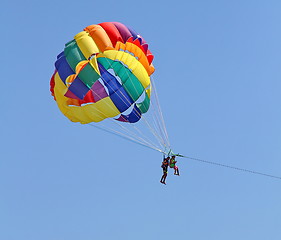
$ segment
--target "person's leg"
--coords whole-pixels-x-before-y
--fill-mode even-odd
[[[163,183],[165,173],[164,172],[161,178],[160,182]]]
[[[175,166],[174,169],[174,175],[179,175],[179,171],[177,166]]]
[[[167,173],[164,173],[164,179],[162,183],[166,184],[166,183],[165,180],[166,182]]]

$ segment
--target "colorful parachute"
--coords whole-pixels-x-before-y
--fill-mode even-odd
[[[92,25],[87,27],[81,32],[74,36],[74,39],[66,44],[63,52],[58,55],[55,64],[55,71],[51,79],[51,91],[62,113],[72,121],[82,123],[99,122],[107,118],[119,117],[114,120],[125,122],[135,123],[140,120],[141,116],[148,111],[150,103],[150,97],[151,89],[150,76],[154,71],[152,64],[153,56],[148,49],[148,45],[142,37],[133,30],[121,23],[115,22],[106,22],[96,25]]]
[[[81,32],[74,36],[74,39],[65,44],[64,51],[59,54],[55,63],[55,71],[51,79],[51,91],[61,112],[72,121],[90,125],[118,135],[127,139],[158,151],[163,152],[170,148],[167,132],[165,126],[163,117],[157,97],[155,85],[152,80],[151,75],[154,71],[152,63],[153,57],[146,42],[140,35],[130,28],[121,23],[115,22],[106,22],[95,25],[88,26]],[[103,126],[103,125],[109,122],[109,125]],[[152,117],[148,117],[150,112]],[[142,123],[146,127],[141,127]]]

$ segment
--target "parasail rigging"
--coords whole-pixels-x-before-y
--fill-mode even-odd
[[[167,155],[171,153],[171,146],[157,94],[156,84],[151,75],[154,73],[155,69],[152,63],[154,57],[148,47],[148,44],[141,35],[136,32],[131,28],[119,22],[106,22],[88,26],[81,32],[75,35],[74,39],[65,44],[65,48],[57,57],[55,64],[55,70],[50,82],[51,88],[51,92],[60,110],[67,118],[73,122],[79,122],[83,124],[88,124],[99,129],[112,133],[128,140]]]

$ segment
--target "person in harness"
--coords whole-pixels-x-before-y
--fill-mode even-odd
[[[177,166],[176,167],[177,160],[176,162],[175,157],[174,154],[171,158],[170,163],[170,168],[173,168],[174,170],[174,175],[175,175],[179,176],[180,174],[179,175],[179,170]]]
[[[163,174],[160,181],[162,184],[166,184],[166,178],[168,173],[168,169],[170,157],[166,157],[165,159],[165,155],[161,166],[163,170]]]

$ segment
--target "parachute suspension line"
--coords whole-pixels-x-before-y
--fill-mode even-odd
[[[121,128],[122,128],[130,135],[128,136],[121,132],[119,132],[108,127],[102,126],[100,127],[95,124],[87,124],[101,129],[102,129],[108,132],[114,132],[116,136],[117,135],[118,135],[126,139],[140,144],[154,149],[158,149],[160,147],[158,147],[154,144],[145,140],[142,138],[138,136],[133,132],[132,132],[127,128],[124,127],[124,126],[108,116],[104,115],[109,118],[106,119],[110,120],[113,123]],[[96,110],[103,114],[99,109]],[[112,108],[109,104],[108,106]],[[95,94],[99,95],[96,93],[95,93]],[[100,125],[102,124],[100,123],[99,123]]]
[[[130,136],[141,141],[144,143],[146,143],[148,145],[155,146],[153,147],[160,148],[155,144],[153,143],[145,137],[145,140],[144,138],[139,136],[135,133],[131,131],[123,125],[112,119],[111,120],[116,124],[125,131],[129,134],[132,135]],[[135,126],[131,126],[134,127],[135,129],[139,129],[135,127]]]
[[[189,159],[203,163],[209,164],[217,166],[231,169],[244,172],[253,174],[260,175],[267,177],[273,178],[281,180],[281,177],[261,172],[256,171],[243,168],[241,168],[224,164],[223,164],[216,162],[209,161],[201,159],[190,157],[178,154],[172,154],[179,157],[181,157]]]
[[[146,144],[140,141],[138,141],[124,134],[113,129],[108,128],[106,127],[100,126],[93,124],[89,123],[88,125],[89,125],[96,128],[109,133],[125,139],[132,142],[140,145],[151,149],[162,153],[164,152],[160,149],[156,147],[149,145]]]
[[[167,140],[166,142],[165,138],[163,134],[163,131],[161,129],[161,125],[160,127],[159,121],[157,117],[157,112],[156,112],[153,104],[151,104],[151,111],[155,112],[154,113],[152,119],[152,121],[154,128],[157,131],[161,134],[161,137],[163,144],[164,147],[167,148]]]
[[[155,129],[156,132],[160,132],[159,133],[161,136],[162,142],[164,147],[165,146],[166,148],[166,143],[163,135],[161,130],[159,129],[161,129],[157,120],[156,121],[156,117],[153,116],[152,119],[152,128]],[[151,107],[151,112],[152,110],[155,115],[156,113],[153,107]]]
[[[152,107],[156,113],[154,116],[155,116],[155,121],[157,124],[166,143],[166,148],[169,147],[170,143],[169,142],[168,136],[166,132],[166,128],[163,119],[163,115],[161,111],[161,110],[157,93],[156,85],[154,82],[152,77],[151,76],[151,81],[152,87],[154,90],[152,94],[152,97],[156,98],[154,99],[156,100],[152,102]]]
[[[167,140],[164,134],[162,129],[163,129],[160,124],[159,113],[156,111],[155,106],[152,102],[151,107],[151,108],[154,113],[153,118],[153,122],[156,130],[157,128],[160,133],[164,142],[164,145],[166,149],[168,146],[169,145]]]
[[[162,144],[166,149],[166,145],[165,142],[158,133],[154,130],[146,119],[144,115],[141,116],[139,113],[135,113],[134,112],[135,116],[141,117],[146,124],[148,128],[149,128],[151,133],[155,136],[161,146]],[[108,63],[111,67],[113,70],[112,65],[107,59],[108,58],[105,58]],[[120,94],[129,102],[126,96],[122,93]],[[127,72],[127,74],[128,77],[131,81],[131,78]],[[125,67],[122,63],[122,67],[125,68]],[[133,85],[136,91],[136,88],[134,84]],[[127,104],[123,101],[122,99],[123,103]]]
[[[133,125],[132,128],[134,128],[136,132],[137,132],[141,135],[143,135],[141,136],[153,145],[157,146],[156,145],[156,143],[153,143],[147,138],[148,137],[144,135],[142,131],[133,124],[131,125]],[[158,145],[158,149],[159,148],[161,148],[161,145],[158,141],[158,144],[160,144],[160,147]]]
[[[160,123],[162,123],[162,125],[161,129],[163,129],[164,133],[167,143],[167,144],[170,149],[170,143],[166,127],[164,120],[163,114],[160,106],[160,102],[159,102],[157,90],[156,85],[152,76],[151,80],[153,88],[155,88],[155,89],[154,93],[155,91],[154,97],[155,95],[155,101],[156,99],[154,106],[153,104],[154,108],[156,104],[156,109],[158,112],[159,113],[155,115],[158,116],[159,116]]]
[[[130,129],[124,127],[124,126],[108,116],[105,115],[107,118],[115,124],[119,126],[119,127],[124,129],[130,136],[130,138],[122,133],[112,129],[108,128],[107,132],[113,131],[117,134],[115,135],[123,135],[128,139],[134,140],[135,142],[142,143],[142,145],[150,146],[156,149],[160,148],[154,144],[153,143],[138,136],[133,132],[129,130]],[[97,111],[103,114],[105,114],[98,109],[97,110]],[[110,108],[114,108],[111,106],[110,106],[107,102],[107,104]],[[100,97],[96,92],[94,93],[99,97]],[[93,124],[88,124],[91,125],[93,126]],[[104,128],[106,128],[105,126]]]
[[[168,142],[163,133],[163,132],[162,128],[160,124],[160,120],[158,116],[158,112],[155,109],[155,107],[153,103],[151,104],[151,108],[154,113],[153,122],[155,126],[156,130],[157,128],[158,130],[159,131],[161,135],[164,140],[165,144],[164,143],[165,148],[167,148]]]
[[[155,131],[156,130],[152,127],[151,126],[146,119],[147,118],[143,118],[144,122],[146,123],[152,134],[156,137],[158,141],[161,145],[165,146],[165,141],[160,137],[162,136],[158,136],[160,135]]]
[[[162,122],[162,128],[160,129],[163,129],[165,137],[169,147],[170,149],[170,143],[166,127],[162,111],[160,105],[159,98],[158,100],[158,95],[155,82],[152,76],[151,75],[151,80],[152,86],[155,90],[154,91],[155,100],[156,100],[155,102],[156,108],[158,112],[157,116],[159,115],[160,119],[161,124]]]
[[[137,143],[143,146],[145,146],[152,149],[159,151],[159,150],[161,150],[156,147],[152,145],[148,144],[147,145],[144,141],[140,141],[135,138],[131,136],[129,136],[125,134],[122,132],[120,132],[111,128],[103,126],[98,126],[99,129],[104,130],[110,133],[114,133],[113,134],[121,137],[132,142]]]

